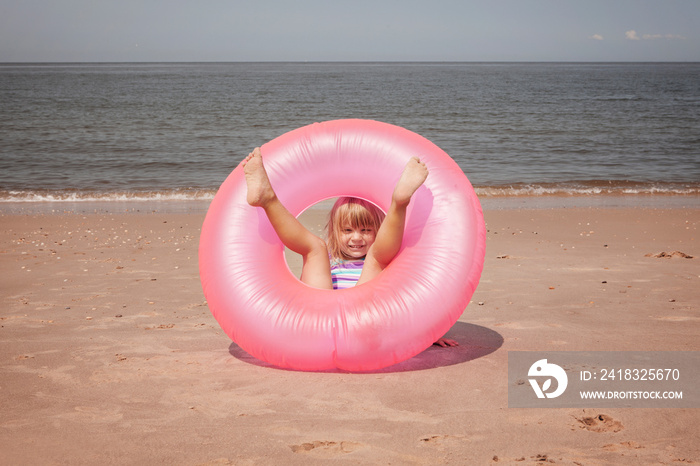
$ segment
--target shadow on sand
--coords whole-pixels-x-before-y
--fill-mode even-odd
[[[488,328],[463,322],[457,322],[444,337],[446,338],[456,340],[460,346],[445,348],[433,345],[415,356],[407,360],[382,369],[362,373],[389,373],[417,371],[454,365],[466,362],[485,356],[499,349],[503,343],[503,337],[498,333]],[[229,348],[229,353],[234,357],[244,362],[258,366],[279,369],[275,366],[255,358],[247,353],[236,344],[232,343]],[[348,371],[336,370],[320,371],[320,372],[343,373]]]

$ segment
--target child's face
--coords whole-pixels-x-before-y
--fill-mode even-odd
[[[341,248],[341,252],[348,258],[353,259],[359,259],[365,257],[370,247],[375,242],[376,232],[372,227],[354,227],[346,225],[342,227],[339,238]]]

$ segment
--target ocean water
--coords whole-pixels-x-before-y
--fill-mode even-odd
[[[573,64],[569,63],[195,63],[149,64],[0,64],[0,202],[100,201],[177,199],[210,200],[227,175],[251,149],[288,131],[318,121],[346,118],[374,119],[398,125],[425,136],[446,151],[462,168],[482,198],[509,196],[596,196],[604,194],[700,197],[700,63]]]

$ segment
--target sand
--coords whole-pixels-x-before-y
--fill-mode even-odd
[[[686,464],[700,461],[700,414],[697,409],[508,409],[507,361],[509,351],[538,350],[576,351],[583,350],[700,350],[700,311],[700,209],[673,208],[526,208],[485,211],[488,233],[484,274],[472,302],[447,336],[460,342],[457,348],[432,347],[409,361],[371,374],[297,372],[273,368],[248,356],[223,333],[207,308],[198,277],[197,248],[203,213],[49,213],[0,216],[0,299],[0,450],[3,464],[382,464]],[[675,250],[695,258],[671,255]],[[664,251],[672,257],[652,257]]]

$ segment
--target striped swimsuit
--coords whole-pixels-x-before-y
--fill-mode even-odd
[[[331,261],[331,271],[332,285],[334,290],[350,288],[355,286],[360,277],[364,263],[364,259],[354,260],[339,260],[335,259]]]

